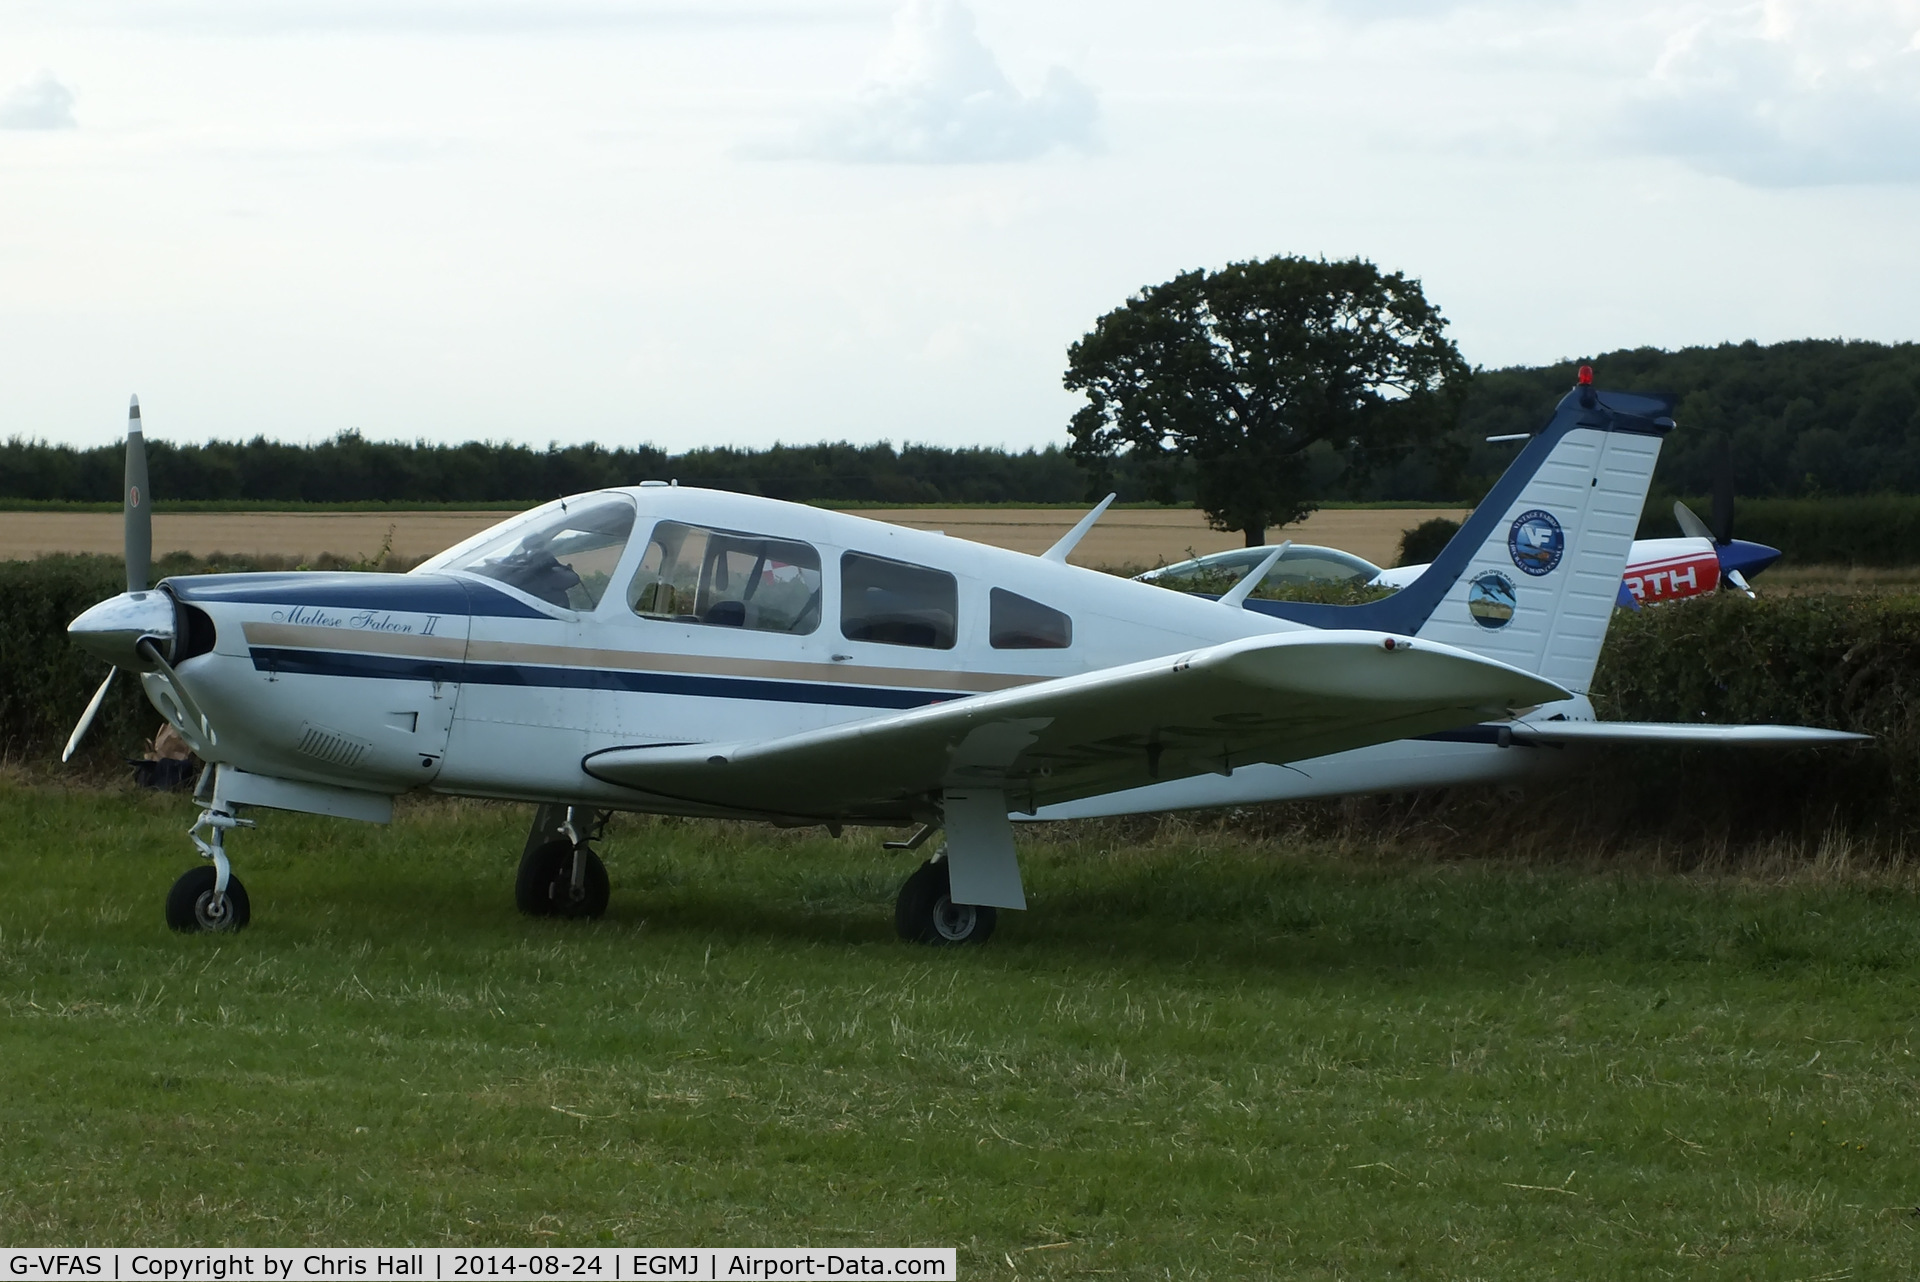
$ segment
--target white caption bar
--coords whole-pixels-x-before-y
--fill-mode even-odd
[[[573,1282],[644,1282],[648,1279],[692,1279],[710,1282],[732,1279],[902,1278],[948,1280],[956,1278],[956,1248],[648,1248],[548,1250],[524,1248],[478,1249],[289,1248],[17,1249],[0,1252],[0,1282],[407,1282],[567,1280]]]

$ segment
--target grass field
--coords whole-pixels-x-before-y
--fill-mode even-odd
[[[184,798],[0,783],[7,893],[0,905],[0,1231],[8,1244],[331,1243],[957,1244],[965,1277],[1905,1277],[1920,1269],[1920,1135],[1914,1130],[1920,898],[1911,875],[1819,872],[1771,882],[1402,857],[1248,842],[1202,827],[1063,829],[1024,838],[1033,911],[1010,915],[986,948],[940,953],[892,939],[890,897],[910,866],[863,833],[843,840],[703,823],[619,821],[605,847],[617,890],[608,918],[592,925],[523,920],[509,902],[524,813],[509,807],[422,802],[386,830],[268,812],[233,844],[256,924],[238,937],[176,937],[160,924],[160,897],[188,860]]]
[[[1758,590],[1771,595],[1797,595],[1811,593],[1830,593],[1852,595],[1894,593],[1910,593],[1920,589],[1920,565],[1892,567],[1787,564],[1768,570]]]

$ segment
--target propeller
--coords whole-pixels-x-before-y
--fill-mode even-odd
[[[64,764],[71,759],[93,722],[118,671],[116,667],[110,668],[107,675],[92,697],[65,746],[61,759]]]
[[[1715,463],[1713,492],[1711,498],[1711,510],[1713,538],[1716,545],[1731,544],[1734,512],[1734,488],[1732,446],[1730,436],[1723,432],[1719,438],[1720,449]]]
[[[128,597],[137,600],[146,593],[150,568],[152,536],[146,453],[138,398],[134,395],[130,402],[127,437],[123,497],[125,562]],[[119,669],[112,667],[90,701],[66,744],[61,759],[64,764],[72,758],[91,726]],[[127,598],[117,598],[87,613],[92,614]]]
[[[1750,563],[1756,570],[1771,564],[1780,555],[1776,550],[1755,544],[1736,545],[1733,538],[1734,494],[1732,444],[1730,436],[1722,432],[1714,472],[1711,527],[1681,501],[1674,502],[1673,514],[1684,536],[1710,540],[1721,563],[1721,578],[1752,598],[1756,595],[1740,569]]]
[[[123,499],[125,559],[128,593],[146,591],[151,559],[152,531],[147,462],[139,403],[136,394],[130,401]]]

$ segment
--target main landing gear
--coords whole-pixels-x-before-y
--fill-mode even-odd
[[[166,921],[173,930],[190,933],[239,931],[250,921],[250,902],[242,882],[233,874],[224,848],[224,833],[230,829],[255,826],[252,821],[239,818],[215,796],[202,797],[197,791],[196,802],[203,809],[188,835],[203,857],[211,861],[211,866],[196,867],[179,878],[168,893],[165,906]],[[202,790],[211,787],[209,778],[203,777]]]
[[[525,915],[596,919],[604,914],[610,898],[610,883],[604,864],[588,843],[601,837],[611,813],[583,807],[541,805],[536,813],[516,876],[515,897],[517,906]]]
[[[1004,792],[994,788],[952,788],[943,790],[940,823],[945,832],[945,845],[906,880],[896,901],[895,928],[903,940],[939,946],[983,943],[994,933],[1000,908],[1023,910],[1026,905]],[[893,850],[916,849],[930,835],[933,825],[925,822],[907,841],[886,844]]]
[[[997,908],[988,906],[954,903],[952,897],[949,862],[942,851],[920,865],[904,884],[896,901],[895,922],[898,935],[905,941],[941,946],[983,943],[991,936],[997,924]]]

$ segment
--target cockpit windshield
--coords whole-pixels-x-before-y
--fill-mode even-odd
[[[569,502],[545,519],[511,529],[444,567],[490,577],[559,607],[584,612],[596,609],[633,530],[636,506],[622,495],[596,495]]]

